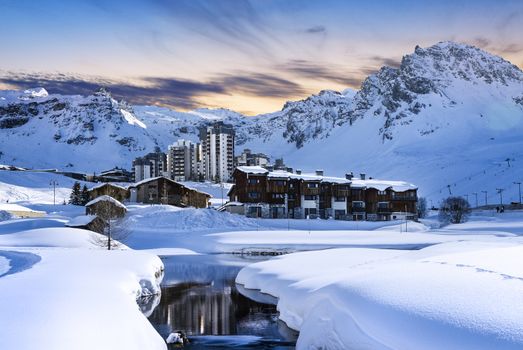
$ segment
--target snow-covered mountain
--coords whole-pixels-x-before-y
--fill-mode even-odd
[[[283,157],[290,166],[307,170],[321,168],[330,173],[340,174],[347,171],[364,172],[371,176],[404,179],[419,184],[422,193],[436,200],[449,193],[470,195],[474,192],[489,191],[489,203],[496,197],[495,188],[505,188],[506,199],[518,200],[513,182],[523,180],[523,130],[523,72],[511,63],[472,46],[444,41],[429,48],[416,47],[414,52],[404,57],[399,68],[384,67],[366,79],[358,92],[348,89],[343,92],[323,91],[304,100],[286,103],[281,111],[248,118],[226,109],[213,110],[203,109],[190,112],[179,112],[155,106],[130,106],[123,102],[117,102],[103,91],[88,97],[49,95],[43,90],[29,90],[25,92],[0,91],[0,163],[24,166],[69,168],[86,171],[96,171],[116,165],[129,167],[132,158],[151,150],[157,145],[164,149],[178,138],[197,139],[198,129],[219,119],[236,126],[238,150],[247,147],[274,157]]]

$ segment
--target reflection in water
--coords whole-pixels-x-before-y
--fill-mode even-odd
[[[225,255],[195,255],[164,257],[165,273],[160,304],[148,318],[164,338],[172,331],[183,330],[193,342],[191,349],[199,349],[225,347],[256,349],[293,349],[297,334],[286,327],[284,323],[278,320],[278,314],[275,305],[261,303],[248,299],[238,292],[234,280],[241,267],[253,262],[237,256]]]

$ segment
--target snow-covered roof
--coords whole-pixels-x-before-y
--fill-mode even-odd
[[[125,190],[127,190],[127,187],[122,186],[117,184],[108,182],[109,183],[100,183],[89,188],[88,190],[91,191],[102,187],[108,185],[119,188]]]
[[[122,208],[126,209],[126,206],[119,201],[110,196],[106,195],[102,195],[92,200],[85,205],[86,207],[97,203],[101,201],[108,201]]]
[[[352,187],[369,188],[377,189],[379,191],[384,191],[389,188],[390,188],[396,192],[403,192],[409,190],[416,190],[417,188],[416,186],[410,183],[402,181],[392,181],[388,180],[368,179],[364,180],[358,179],[353,179],[351,185]]]
[[[381,180],[375,179],[369,179],[363,180],[354,178],[350,180],[344,177],[336,177],[313,174],[301,173],[303,174],[298,174],[281,170],[269,171],[261,166],[241,166],[236,169],[247,174],[263,175],[267,175],[268,178],[291,179],[296,179],[306,181],[316,181],[328,183],[345,184],[349,184],[355,188],[372,188],[383,191],[389,188],[397,192],[401,192],[409,190],[414,190],[418,188],[415,185],[402,181]]]
[[[95,215],[82,215],[74,218],[67,222],[65,225],[69,227],[76,227],[85,226],[89,224],[98,217]]]
[[[163,178],[168,181],[175,183],[184,188],[206,195],[210,197],[213,197],[210,194],[194,188],[190,187],[187,186],[181,183],[163,176],[157,176],[159,177],[155,177],[142,180],[129,186],[128,188],[134,188],[146,183],[158,180],[158,179]]]
[[[260,174],[260,175],[269,173],[268,172],[268,170],[260,166],[240,166],[236,168],[236,169],[242,172],[250,174]]]

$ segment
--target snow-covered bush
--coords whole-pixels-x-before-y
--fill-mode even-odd
[[[470,206],[467,200],[462,197],[448,197],[441,203],[439,213],[439,220],[442,225],[455,224],[466,222],[471,211]]]

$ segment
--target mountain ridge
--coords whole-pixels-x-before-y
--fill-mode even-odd
[[[494,142],[494,148],[518,137],[523,129],[523,72],[516,66],[501,58],[469,45],[445,41],[427,48],[416,47],[413,53],[404,56],[398,68],[383,67],[363,81],[360,90],[340,92],[325,90],[301,100],[286,102],[280,111],[248,117],[227,109],[200,109],[186,113],[155,106],[131,106],[122,101],[116,101],[104,90],[90,96],[52,95],[38,88],[22,92],[0,91],[0,163],[23,166],[67,168],[84,171],[99,171],[116,165],[129,167],[132,159],[158,146],[164,149],[178,138],[197,140],[198,129],[218,120],[235,125],[237,133],[237,149],[250,148],[256,152],[263,152],[274,158],[283,156],[290,166],[303,168],[320,167],[331,172],[343,172],[356,169],[382,177],[386,176],[408,180],[432,188],[444,185],[441,180],[427,173],[433,184],[417,175],[404,174],[419,159],[432,160],[433,167],[440,167],[440,172],[447,171],[456,158],[446,163],[443,152],[454,152],[458,149],[465,150],[464,159],[474,159],[474,168],[507,155],[475,154],[475,148]],[[466,171],[455,168],[456,178]],[[44,148],[45,156],[35,158]],[[26,148],[14,147],[24,142]],[[511,141],[511,147],[520,145]]]

